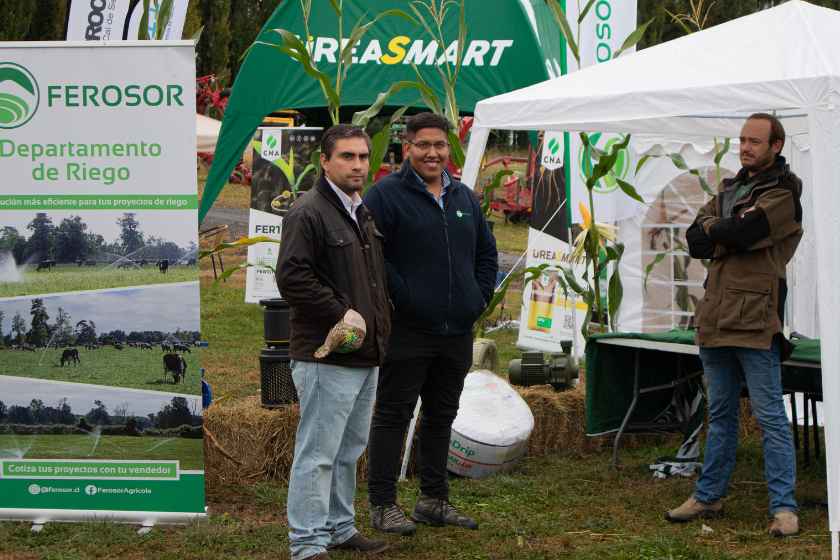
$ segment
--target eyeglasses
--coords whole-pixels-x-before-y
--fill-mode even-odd
[[[436,151],[446,151],[449,147],[449,143],[441,141],[432,143],[424,141],[418,142],[413,142],[409,141],[409,143],[415,146],[419,150],[424,152],[429,151],[433,146]]]

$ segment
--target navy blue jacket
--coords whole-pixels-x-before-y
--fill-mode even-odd
[[[394,309],[392,316],[394,327],[401,326],[423,333],[443,335],[459,335],[471,332],[474,323],[487,306],[493,294],[498,268],[498,258],[495,240],[482,213],[477,197],[467,186],[453,179],[444,197],[444,210],[440,207],[406,160],[400,170],[382,179],[367,192],[363,201],[371,212],[378,228],[385,235],[385,258],[389,289]]]

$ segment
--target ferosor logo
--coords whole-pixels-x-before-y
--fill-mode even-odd
[[[27,123],[34,115],[38,108],[40,100],[40,91],[36,79],[29,70],[15,63],[9,62],[0,62],[0,129],[10,129],[19,127]]]
[[[627,149],[621,149],[612,170],[594,186],[594,191],[606,194],[618,189],[617,178],[623,180],[627,176],[630,166],[630,157]],[[581,145],[578,156],[580,177],[585,181],[592,173],[597,160],[588,148]],[[603,137],[601,133],[594,133],[589,136],[591,144],[603,152],[609,152],[613,145],[621,142],[623,138],[619,136],[610,137],[600,146]]]
[[[37,484],[30,484],[28,488],[29,493],[33,495],[37,495],[41,493],[41,487]]]

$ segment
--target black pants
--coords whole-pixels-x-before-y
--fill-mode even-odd
[[[419,427],[419,467],[421,492],[426,496],[443,499],[448,499],[448,485],[446,469],[451,427],[457,413],[464,380],[472,361],[472,335],[444,336],[422,335],[396,326],[390,340],[385,362],[381,368],[369,442],[368,480],[370,501],[374,506],[396,503],[396,483],[401,461],[401,452],[407,429],[419,395],[422,399],[421,417]]]

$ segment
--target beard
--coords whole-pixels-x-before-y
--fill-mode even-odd
[[[749,162],[741,161],[743,168],[750,172],[759,172],[771,166],[775,160],[776,154],[771,150],[769,150],[764,154],[755,157]]]

